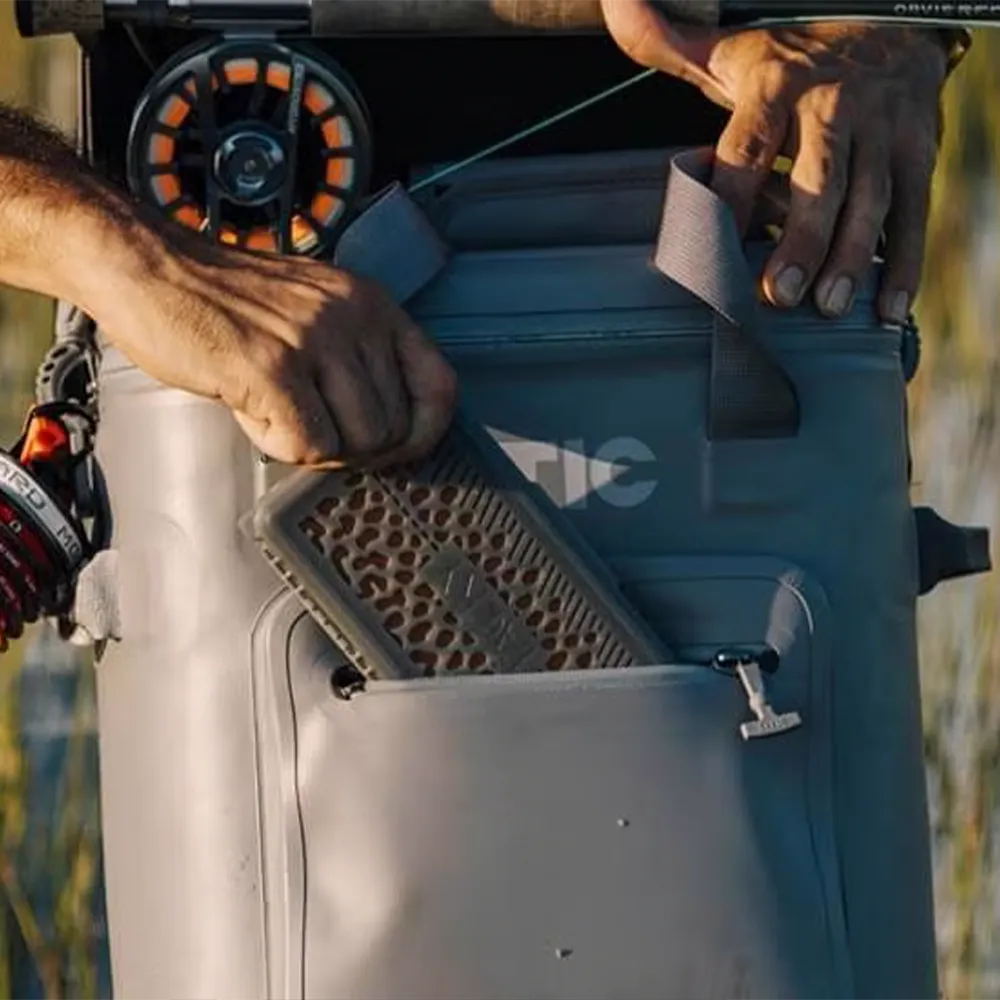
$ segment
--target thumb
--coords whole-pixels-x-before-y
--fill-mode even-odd
[[[708,63],[714,46],[726,33],[711,29],[673,25],[657,12],[648,0],[601,0],[601,7],[607,30],[620,49],[639,65],[657,69],[687,81],[702,89],[711,85]]]

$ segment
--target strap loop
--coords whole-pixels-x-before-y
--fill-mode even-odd
[[[794,383],[759,339],[759,308],[754,284],[730,208],[708,188],[713,152],[710,146],[683,152],[672,159],[658,243],[653,260],[658,270],[702,300],[715,314],[712,337],[707,432],[710,440],[792,437],[797,435],[801,417]]]

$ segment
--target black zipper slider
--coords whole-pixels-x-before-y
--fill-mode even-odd
[[[780,664],[779,654],[772,647],[763,647],[758,649],[734,648],[720,650],[713,659],[711,668],[739,679],[747,696],[749,706],[756,718],[740,725],[740,733],[745,741],[777,735],[799,727],[802,721],[797,712],[776,713],[768,700],[764,677],[764,673],[773,674]]]
[[[346,663],[337,667],[333,672],[330,679],[331,688],[335,696],[342,700],[348,701],[357,695],[363,693],[367,688],[367,681],[363,674],[352,665]]]

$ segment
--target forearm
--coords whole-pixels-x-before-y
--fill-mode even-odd
[[[139,274],[160,267],[164,254],[163,225],[90,170],[61,136],[19,112],[0,107],[0,283],[67,300],[99,317]]]
[[[543,30],[565,30],[603,27],[604,23],[600,0],[490,0],[491,8],[498,19],[512,25]]]

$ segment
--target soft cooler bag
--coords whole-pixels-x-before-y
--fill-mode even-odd
[[[914,514],[909,502],[904,363],[912,334],[873,321],[874,270],[850,315],[834,323],[805,308],[780,314],[756,303],[753,278],[768,254],[766,244],[740,245],[728,214],[706,188],[709,150],[678,155],[637,154],[489,164],[427,192],[422,209],[453,254],[444,270],[407,305],[460,372],[465,413],[485,425],[519,468],[557,503],[674,656],[658,666],[373,682],[351,699],[336,698],[330,682],[344,658],[237,527],[275,466],[261,466],[225,408],[152,382],[110,349],[103,355],[100,453],[114,502],[119,640],[109,644],[98,666],[104,827],[113,969],[117,996],[347,1000],[652,1000],[699,997],[935,997],[937,988],[914,618],[917,595],[937,578],[985,567],[984,538]],[[765,695],[776,713],[802,722],[767,739],[742,739],[741,726],[754,717],[744,684],[722,666],[752,649],[771,657]],[[375,272],[414,249],[389,228]]]

